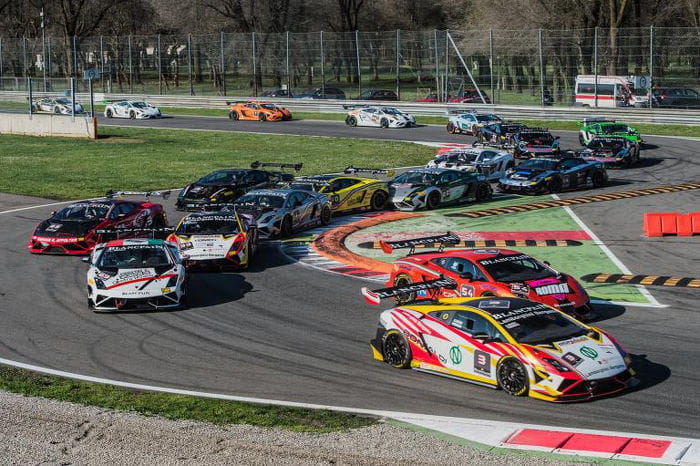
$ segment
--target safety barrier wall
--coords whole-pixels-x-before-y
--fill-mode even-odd
[[[700,235],[700,212],[694,212],[683,214],[672,212],[674,213],[644,213],[643,228],[646,236],[651,237],[674,236],[687,236]]]
[[[69,116],[57,115],[48,115],[36,114],[32,115],[24,114],[0,114],[0,134],[17,134],[26,135],[49,136],[80,137],[94,139],[97,137],[97,126],[96,119],[83,116],[77,116],[73,118]]]

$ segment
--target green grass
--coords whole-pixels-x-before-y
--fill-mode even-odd
[[[92,383],[37,373],[7,366],[0,366],[0,389],[28,396],[40,397],[151,416],[158,416],[169,419],[186,419],[221,424],[244,424],[303,432],[330,432],[363,427],[373,424],[377,421],[370,418],[324,410],[316,410],[256,404],[172,394],[139,391],[103,384]]]
[[[6,135],[0,135],[0,169],[4,173],[0,183],[0,192],[31,195],[59,199],[69,199],[103,195],[107,189],[143,190],[183,186],[189,182],[215,169],[237,167],[248,167],[255,160],[273,162],[304,162],[303,175],[339,171],[350,165],[376,167],[391,167],[422,164],[434,155],[434,149],[409,143],[358,139],[317,137],[256,135],[237,132],[213,132],[177,130],[159,130],[143,128],[101,127],[99,140]]]

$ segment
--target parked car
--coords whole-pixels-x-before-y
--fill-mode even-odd
[[[310,89],[298,94],[294,94],[293,98],[312,99],[345,99],[346,97],[344,91],[338,88],[334,87],[327,87],[320,88]]]
[[[277,89],[275,90],[271,90],[265,91],[260,94],[260,97],[276,97],[289,98],[293,97],[293,95],[291,91],[286,89]]]
[[[391,90],[371,89],[362,92],[359,98],[361,100],[371,100],[394,101],[399,101],[397,94]]]
[[[700,93],[693,89],[685,88],[674,88],[663,87],[653,89],[653,105],[659,107],[693,108],[700,108]]]
[[[478,103],[476,104],[485,103],[491,103],[490,99],[486,93],[482,91],[480,97],[478,89],[465,89],[452,96],[448,96],[448,102],[455,103]],[[482,101],[481,95],[485,99]]]

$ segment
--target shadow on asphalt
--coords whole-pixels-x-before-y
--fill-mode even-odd
[[[632,367],[637,373],[636,377],[640,381],[637,385],[629,389],[629,392],[641,391],[647,389],[664,382],[670,377],[671,373],[670,368],[662,364],[656,363],[648,360],[646,355],[637,355],[631,354],[632,360]]]
[[[595,315],[588,323],[590,324],[597,323],[616,318],[620,316],[626,312],[626,308],[621,305],[611,304],[605,303],[607,304],[594,304],[593,307]]]

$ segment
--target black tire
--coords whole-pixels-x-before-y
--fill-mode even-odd
[[[515,161],[509,161],[506,165],[505,170],[507,170],[511,169],[515,167]]]
[[[113,113],[111,109],[107,109],[105,113],[105,114],[107,118],[111,118],[113,117]]]
[[[129,114],[129,118],[131,119],[135,119],[136,117],[136,115],[134,111],[131,111]]]
[[[346,124],[352,127],[356,127],[357,125],[357,119],[353,116],[348,116],[346,120]]]
[[[382,118],[384,119],[381,119],[380,124],[381,128],[387,129],[389,127],[389,123],[387,119],[386,118]]]
[[[475,197],[476,201],[482,201],[487,200],[492,198],[493,191],[489,183],[481,183],[476,187]]]
[[[292,222],[292,218],[289,216],[285,216],[282,221],[280,228],[280,236],[281,238],[285,238],[291,236],[293,228]]]
[[[582,134],[579,133],[578,137],[580,145],[583,146],[585,146],[585,142]]]
[[[259,119],[259,121],[265,122],[267,119],[266,114],[262,113],[259,113],[258,117]]]
[[[604,185],[605,183],[605,179],[603,173],[600,171],[595,171],[591,176],[591,181],[594,187],[600,187]]]
[[[457,132],[457,128],[456,127],[452,122],[448,122],[446,126],[446,131],[450,134],[454,134]]]
[[[410,367],[412,357],[410,346],[403,335],[397,329],[393,329],[386,332],[382,338],[382,355],[386,363],[397,369],[402,369]]]
[[[324,205],[322,208],[319,216],[321,225],[328,225],[331,221],[332,217],[332,213],[331,209],[328,205]]]
[[[238,112],[234,111],[230,111],[229,114],[229,118],[234,121],[236,121],[239,119],[239,115]]]
[[[527,371],[521,362],[516,358],[511,356],[507,356],[500,361],[496,370],[496,374],[499,387],[512,396],[522,396],[526,395],[529,389],[529,381]]]
[[[55,107],[54,108],[54,114],[60,114],[61,112],[59,107],[57,106]]]
[[[388,198],[388,194],[383,191],[379,190],[374,192],[371,199],[370,204],[372,210],[377,211],[382,210],[386,205]]]
[[[562,187],[562,181],[559,177],[555,177],[548,183],[547,188],[550,193],[557,193],[561,191]]]
[[[398,274],[394,280],[393,287],[407,286],[413,283],[411,279],[408,275],[404,274]],[[396,295],[395,300],[397,304],[405,304],[414,301],[416,297],[416,293],[405,293]]]
[[[89,298],[87,298],[87,308],[94,311],[95,307],[91,299]]]
[[[435,209],[436,208],[440,205],[441,197],[440,193],[437,191],[433,191],[428,194],[428,197],[426,201],[426,209],[431,210]]]

